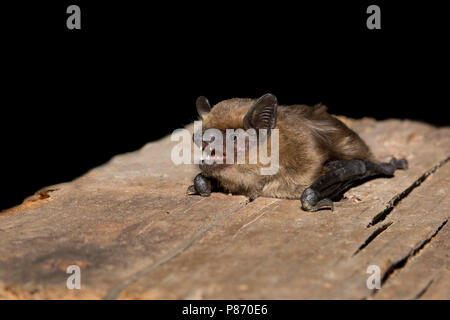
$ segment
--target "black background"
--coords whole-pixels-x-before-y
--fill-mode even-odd
[[[409,118],[428,122],[439,126],[448,125],[446,92],[448,88],[448,54],[445,10],[437,4],[406,2],[362,1],[268,2],[237,2],[227,1],[191,2],[85,1],[20,1],[2,8],[2,50],[3,54],[1,125],[2,152],[1,161],[3,188],[0,209],[18,204],[26,197],[45,186],[74,179],[90,169],[107,161],[115,154],[136,150],[148,142],[162,137],[196,119],[194,102],[197,96],[206,95],[213,104],[230,97],[257,97],[268,92],[275,94],[281,104],[314,104],[320,102],[327,104],[330,112],[357,118],[367,116],[379,119],[393,118]],[[81,7],[81,30],[67,30],[66,25],[66,9],[72,3]],[[381,30],[366,29],[367,7],[372,3],[381,7]]]

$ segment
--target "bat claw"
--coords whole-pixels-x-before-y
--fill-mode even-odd
[[[196,190],[194,185],[192,185],[188,187],[186,191],[186,195],[194,195],[198,194],[197,190]]]
[[[332,211],[334,210],[334,206],[332,201],[330,199],[326,198],[319,200],[320,198],[320,193],[315,190],[311,188],[307,188],[303,193],[301,199],[301,201],[302,209],[306,211],[313,212],[325,209],[328,209]]]
[[[323,198],[325,199],[320,200],[315,207],[316,210],[313,211],[317,211],[325,209],[328,209],[332,211],[334,211],[334,206],[333,202],[329,199],[327,198]]]
[[[331,210],[333,213],[334,209],[334,205],[332,201],[330,199],[326,198],[321,200],[315,205],[308,205],[302,204],[302,209],[309,212],[316,212],[322,210]]]

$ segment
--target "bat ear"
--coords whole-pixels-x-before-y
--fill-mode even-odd
[[[211,108],[211,107],[207,98],[203,96],[199,96],[196,101],[196,106],[198,114],[202,117],[206,115],[210,112]]]
[[[250,128],[259,129],[273,129],[276,124],[277,110],[278,104],[277,99],[273,94],[267,93],[258,99],[253,105],[248,112],[244,118],[243,123],[246,130]]]

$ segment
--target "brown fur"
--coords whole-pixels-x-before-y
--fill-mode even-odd
[[[357,158],[361,159],[370,158],[371,154],[369,149],[362,139],[339,120],[329,114],[325,105],[317,105],[313,107],[302,105],[283,106],[278,105],[276,129],[279,129],[279,171],[274,175],[259,175],[260,164],[239,164],[230,165],[220,168],[201,166],[203,173],[207,176],[215,178],[226,191],[233,193],[246,195],[252,197],[260,196],[280,198],[299,199],[303,191],[316,179],[327,170],[325,165],[327,161],[344,159],[344,160]],[[243,119],[252,105],[257,100],[235,98],[220,102],[212,108],[210,113],[203,116],[203,129],[214,128],[221,130],[243,128]]]

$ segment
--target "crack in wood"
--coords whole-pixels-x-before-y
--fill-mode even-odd
[[[399,260],[393,263],[388,267],[381,280],[382,287],[392,275],[398,270],[404,268],[410,259],[415,256],[431,242],[437,235],[440,231],[446,224],[449,218],[445,219],[429,237],[422,241],[419,245],[414,248],[405,256]],[[372,290],[372,297],[379,291],[377,290]]]
[[[279,199],[275,199],[274,201],[260,208],[259,210],[261,213],[254,219],[240,227],[235,233],[227,244],[215,253],[215,256],[218,256],[228,249],[234,242],[236,238],[241,232],[244,229],[258,220],[267,213],[268,209],[273,209],[279,206],[280,204],[280,200]]]
[[[392,198],[388,203],[385,209],[380,212],[373,217],[371,222],[367,226],[367,228],[371,227],[385,219],[399,203],[403,199],[407,197],[414,189],[418,187],[431,175],[435,173],[438,169],[444,165],[450,160],[450,156],[440,162],[432,168],[424,173],[417,179],[407,188],[403,191]]]
[[[234,240],[241,231],[257,221],[258,220],[268,212],[268,208],[272,208],[271,209],[275,208],[280,205],[279,204],[280,201],[277,198],[276,200],[266,205],[259,209],[261,213],[254,219],[240,227],[233,236],[231,240],[232,243]]]
[[[208,232],[224,222],[235,212],[238,211],[247,205],[247,202],[243,203],[240,203],[236,206],[235,206],[225,214],[211,224],[201,230],[188,240],[182,243],[178,248],[162,258],[157,261],[152,263],[146,267],[129,277],[125,280],[113,287],[106,293],[104,299],[109,300],[113,300],[118,298],[121,293],[129,286],[150,273],[155,269],[160,266],[169,262],[173,259],[180,255],[191,247],[196,243],[202,239]]]
[[[352,256],[353,257],[366,247],[377,237],[394,223],[392,222],[388,222],[374,231],[360,246],[354,253]]]
[[[415,300],[420,299],[426,292],[431,285],[433,283],[434,279],[431,279],[422,290],[421,290],[411,299]]]
[[[254,223],[267,213],[268,211],[273,209],[279,206],[281,201],[280,199],[272,199],[275,200],[259,208],[260,214],[254,219],[249,222],[246,223],[240,227],[229,241],[222,248],[218,250],[214,253],[214,257],[211,259],[215,259],[230,247],[234,242],[237,235],[241,233],[242,229],[246,228],[250,225]],[[199,274],[201,274],[206,266],[205,264],[202,268],[198,268],[194,270],[191,276],[194,278]],[[254,202],[249,202],[245,204],[249,204]]]

